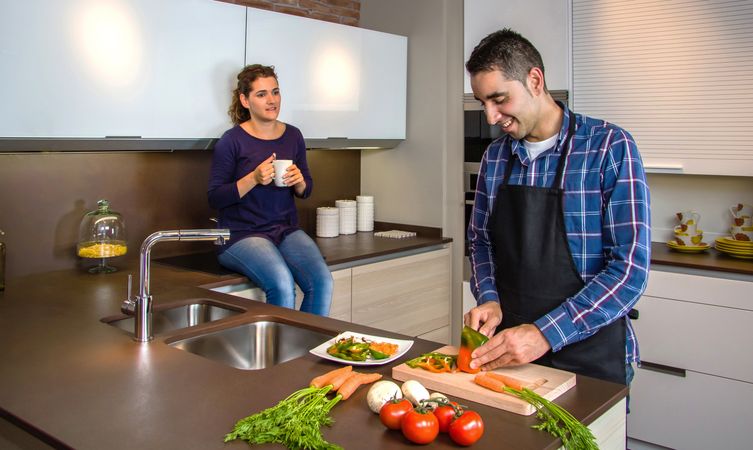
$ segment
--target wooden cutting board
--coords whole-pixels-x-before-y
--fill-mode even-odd
[[[475,375],[458,371],[453,373],[435,373],[419,368],[411,368],[405,364],[401,364],[392,368],[392,378],[401,381],[406,381],[412,379],[419,381],[430,391],[440,392],[451,397],[456,397],[472,401],[521,415],[531,415],[536,411],[534,407],[528,403],[509,394],[498,393],[480,386],[473,382]],[[574,373],[531,363],[519,366],[495,369],[494,372],[512,376],[530,383],[546,381],[532,390],[548,400],[554,400],[576,384],[576,377]],[[434,351],[447,354],[454,355],[458,354],[458,348],[451,346],[446,346]]]

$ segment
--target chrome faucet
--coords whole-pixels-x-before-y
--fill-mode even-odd
[[[131,298],[131,278],[129,274],[128,297],[121,306],[121,310],[126,313],[135,314],[135,321],[134,340],[141,342],[148,342],[153,339],[152,322],[152,297],[150,293],[150,250],[156,243],[164,241],[214,241],[218,245],[223,245],[230,236],[230,231],[226,229],[192,229],[190,230],[180,230],[158,231],[148,236],[142,244],[140,251],[140,276],[138,296]]]

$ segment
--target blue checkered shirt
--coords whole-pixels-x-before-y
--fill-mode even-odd
[[[564,222],[570,248],[575,265],[586,285],[580,291],[534,323],[542,332],[555,352],[565,346],[587,338],[603,327],[626,315],[636,304],[647,284],[651,248],[649,192],[641,159],[635,142],[628,132],[607,122],[576,114],[576,128],[572,148],[567,158],[562,181]],[[500,299],[495,283],[495,262],[490,241],[489,219],[511,155],[516,155],[508,184],[551,188],[569,124],[569,116],[566,108],[557,144],[531,161],[522,142],[506,134],[489,145],[482,159],[475,196],[474,208],[468,230],[472,270],[471,289],[479,304],[500,300],[504,313],[504,298]],[[628,319],[626,346],[626,362],[639,362],[638,346],[633,329]]]

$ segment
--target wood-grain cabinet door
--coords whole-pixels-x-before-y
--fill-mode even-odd
[[[331,307],[329,317],[350,322],[352,320],[351,309],[351,278],[352,268],[345,269],[334,271],[332,273],[334,284]]]
[[[329,314],[329,317],[350,322],[351,320],[351,268],[347,268],[331,272],[334,284],[333,286],[332,301]],[[303,293],[297,283],[295,287],[296,297],[296,309],[299,311],[303,300]]]
[[[438,250],[356,267],[352,268],[352,322],[412,336],[417,336],[449,325],[451,290],[450,255],[452,250],[448,247]]]

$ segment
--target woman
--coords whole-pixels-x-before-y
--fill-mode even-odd
[[[315,243],[299,228],[294,196],[305,199],[311,195],[312,179],[307,165],[304,142],[300,129],[277,120],[281,101],[277,77],[273,67],[255,64],[245,67],[237,76],[238,81],[229,111],[234,127],[224,133],[214,150],[208,193],[210,207],[219,210],[219,227],[231,229],[230,241],[220,249],[218,259],[223,266],[245,275],[265,291],[267,303],[290,308],[295,308],[295,282],[299,285],[304,294],[301,311],[327,316],[329,312],[333,286],[333,279]],[[283,177],[285,187],[278,187],[272,182],[275,176],[274,159],[293,160]]]

